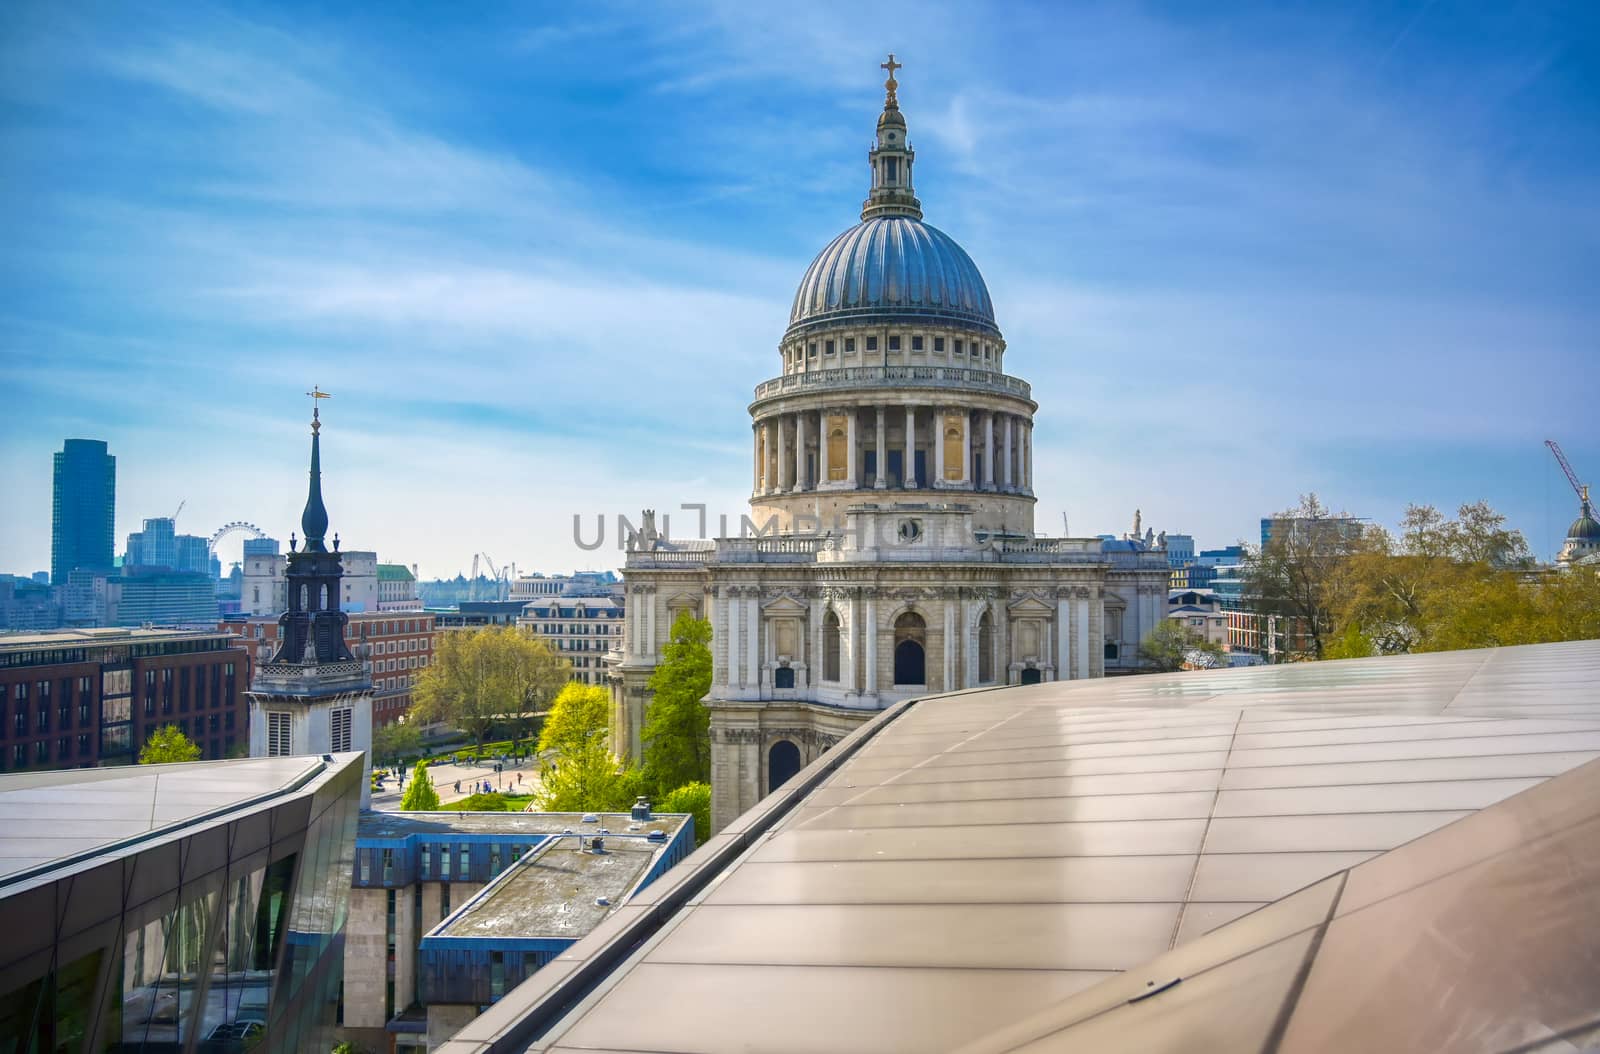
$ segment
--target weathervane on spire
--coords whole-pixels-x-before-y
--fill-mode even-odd
[[[896,63],[894,53],[889,53],[887,62],[879,65],[889,73],[885,83],[886,95],[886,107],[897,107],[897,99],[896,94],[898,83],[894,75],[896,70],[903,68],[903,64]]]
[[[313,417],[312,428],[314,433],[320,432],[320,425],[318,409],[319,403],[318,401],[322,399],[331,398],[332,394],[321,391],[318,386],[314,385],[312,390],[304,394],[314,399],[313,408]]]

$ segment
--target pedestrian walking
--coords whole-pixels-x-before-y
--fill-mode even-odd
[[[455,781],[454,788],[457,795],[461,795],[461,782],[459,779]]]

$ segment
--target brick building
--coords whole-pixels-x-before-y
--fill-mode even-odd
[[[247,742],[245,690],[248,683],[248,656],[229,635],[210,631],[128,629],[78,629],[0,637],[0,772],[133,763],[151,731],[170,723],[201,747],[205,759],[223,759]]]
[[[411,688],[421,670],[428,665],[434,650],[435,615],[427,612],[370,612],[347,612],[346,642],[354,656],[367,664],[373,687],[373,726],[392,723],[408,712],[412,704]],[[242,638],[253,663],[258,665],[271,660],[279,640],[279,616],[274,614],[235,618],[222,621],[218,628]]]

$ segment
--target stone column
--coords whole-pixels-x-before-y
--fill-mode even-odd
[[[980,616],[982,600],[969,600],[963,605],[961,614],[962,626],[964,670],[963,686],[967,688],[976,688],[979,684],[979,673],[981,658],[977,623]]]
[[[745,600],[747,637],[745,641],[747,666],[746,671],[747,683],[753,689],[760,689],[760,659],[758,650],[759,636],[760,598],[756,590],[752,588]]]
[[[862,636],[864,652],[864,694],[875,695],[878,689],[877,661],[878,643],[875,597],[869,592],[863,600],[863,617]]]
[[[727,587],[717,588],[715,597],[712,602],[714,635],[713,650],[714,684],[731,685],[730,673],[731,667],[731,651],[729,631],[730,619],[730,611]],[[724,650],[720,664],[717,660],[717,649],[719,645]]]
[[[1077,601],[1075,619],[1077,632],[1076,637],[1077,656],[1076,669],[1076,677],[1080,679],[1090,678],[1090,654],[1089,599],[1081,594]]]
[[[847,603],[843,604],[845,625],[841,625],[840,642],[840,658],[842,687],[847,693],[854,694],[857,690],[857,650],[856,643],[861,617],[859,591],[854,589],[850,592]]]
[[[728,687],[735,690],[743,683],[742,666],[742,652],[740,641],[741,614],[740,609],[741,599],[736,589],[730,587],[727,603],[727,613]]]
[[[819,458],[818,481],[819,488],[826,486],[830,476],[829,447],[827,427],[827,414],[825,410],[818,413]]]
[[[776,423],[776,418],[769,418],[765,423],[765,440],[763,457],[764,493],[775,493],[778,489],[778,483],[774,454]]]
[[[958,647],[957,612],[957,600],[951,598],[944,601],[944,627],[942,647],[943,659],[943,680],[939,690],[948,692],[955,690]]]
[[[1004,447],[1002,465],[1002,489],[1010,491],[1013,485],[1013,471],[1012,467],[1014,420],[1012,415],[1007,414],[1004,418]]]
[[[983,470],[983,489],[993,490],[995,485],[994,458],[995,449],[994,434],[994,411],[984,411],[985,448]]]
[[[911,406],[906,406],[906,418],[903,472],[906,488],[915,489],[917,485],[915,475],[915,408]]]
[[[963,413],[963,434],[962,438],[963,456],[963,465],[962,476],[965,486],[972,489],[976,489],[976,482],[973,477],[973,453],[972,416],[969,410]]]
[[[806,463],[805,412],[800,412],[795,415],[796,440],[795,441],[794,490],[798,492],[808,489],[808,481],[806,477]]]
[[[886,436],[886,408],[881,404],[876,407],[875,440],[876,473],[874,485],[875,489],[882,489],[887,488],[886,461],[887,447]]]
[[[759,424],[752,424],[753,440],[753,493],[757,494],[761,493],[761,433]]]
[[[1024,426],[1024,442],[1023,446],[1024,474],[1023,484],[1026,492],[1033,493],[1033,452],[1032,439],[1033,423],[1029,419]]]
[[[858,443],[857,416],[857,408],[851,407],[848,413],[847,422],[847,447],[849,462],[846,478],[846,482],[850,489],[855,489],[858,485],[860,464],[861,460]]]
[[[645,600],[647,605],[646,612],[646,649],[645,653],[647,657],[654,657],[658,654],[656,616],[656,595],[653,587],[646,587]]]
[[[1056,679],[1065,680],[1072,678],[1072,668],[1075,658],[1072,648],[1072,635],[1074,631],[1071,621],[1072,604],[1070,598],[1057,594],[1057,625],[1056,648],[1057,666]]]
[[[933,427],[934,456],[935,464],[932,486],[939,489],[944,486],[945,473],[944,410],[937,406],[932,409]]]
[[[786,478],[788,467],[788,458],[786,432],[786,424],[784,416],[780,415],[775,420],[776,442],[776,461],[775,482],[777,491],[782,493],[787,491]]]

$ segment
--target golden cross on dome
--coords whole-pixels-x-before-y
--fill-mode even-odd
[[[313,398],[313,431],[319,431],[320,427],[318,408],[320,399],[332,398],[331,394],[320,390],[318,386],[314,385],[312,390],[306,393],[307,396]]]
[[[892,104],[896,103],[896,96],[897,82],[894,75],[896,70],[903,68],[903,64],[896,63],[894,53],[890,53],[887,61],[879,66],[888,72],[888,78],[885,83],[888,103]]]

